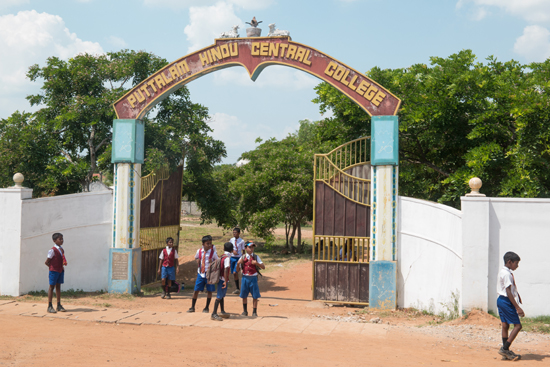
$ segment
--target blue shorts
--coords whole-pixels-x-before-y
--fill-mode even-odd
[[[255,299],[259,299],[261,296],[259,290],[258,281],[257,276],[248,276],[244,275],[242,276],[241,287],[240,298],[247,298],[250,292],[252,294],[252,298]]]
[[[170,267],[166,267],[162,266],[161,271],[161,278],[163,279],[174,280],[175,282],[176,278],[176,273],[175,268],[174,266]]]
[[[199,275],[197,275],[196,283],[195,284],[194,291],[204,291],[205,285],[206,287],[207,292],[213,292],[217,289],[216,288],[214,284],[207,284],[207,280],[206,277],[204,278]]]
[[[224,282],[221,280],[220,280],[217,286],[217,295],[216,297],[217,299],[221,299],[225,297],[226,295],[228,286],[226,284],[226,288],[222,288]]]
[[[237,270],[237,264],[240,258],[241,257],[231,257],[230,260],[230,270],[231,274],[239,272]]]
[[[509,298],[504,296],[500,295],[497,300],[497,306],[501,322],[509,324],[517,325],[521,325],[520,319],[518,314],[515,308]]]
[[[49,271],[49,283],[50,285],[63,284],[64,282],[64,271],[60,273],[58,272],[53,271]]]

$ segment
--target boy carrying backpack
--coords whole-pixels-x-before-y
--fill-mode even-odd
[[[210,267],[207,273],[208,284],[217,284],[217,295],[211,319],[217,321],[223,321],[223,318],[229,318],[229,314],[224,311],[224,298],[226,295],[229,281],[230,269],[230,262],[233,246],[229,241],[224,244],[224,253],[220,259],[215,261]],[[218,306],[221,306],[221,311],[219,315],[217,314]]]
[[[259,291],[258,280],[259,268],[265,269],[265,266],[259,257],[254,252],[256,245],[252,242],[248,241],[245,245],[246,254],[239,259],[238,263],[242,268],[242,277],[240,297],[243,299],[243,316],[248,316],[247,305],[247,298],[250,293],[252,294],[253,302],[253,312],[252,316],[257,317],[257,310],[258,300],[261,296]]]

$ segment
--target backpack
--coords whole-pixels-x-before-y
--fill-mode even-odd
[[[223,275],[223,271],[226,269],[223,269],[223,266],[225,259],[229,257],[225,255],[218,259],[213,263],[210,263],[210,265],[206,272],[207,285],[208,284],[218,284],[219,280]]]
[[[184,283],[182,283],[180,284],[174,281],[172,281],[170,289],[170,293],[179,293],[179,291],[184,289]]]
[[[242,255],[241,258],[242,262],[241,263],[241,270],[244,270],[244,262],[246,255]],[[263,277],[263,276],[260,271],[260,269],[256,264],[256,270],[258,274],[259,275]],[[256,262],[257,260],[257,255],[255,254],[253,254],[252,257]]]

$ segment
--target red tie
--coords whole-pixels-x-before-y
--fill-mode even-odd
[[[205,273],[205,263],[206,253],[203,249],[203,254],[201,262],[201,273]]]

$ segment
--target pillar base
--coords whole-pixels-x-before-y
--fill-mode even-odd
[[[141,247],[128,249],[126,248],[110,248],[109,255],[109,274],[108,293],[124,293],[135,294],[141,292]]]
[[[395,310],[397,306],[396,298],[397,299],[396,281],[397,271],[397,262],[393,261],[371,261],[369,265],[369,308],[376,310]]]

